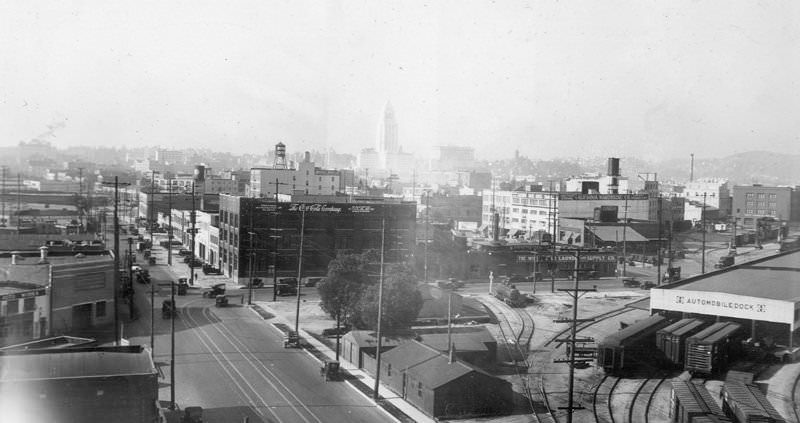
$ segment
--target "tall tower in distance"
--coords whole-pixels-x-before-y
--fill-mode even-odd
[[[398,133],[398,128],[395,114],[390,102],[387,100],[384,110],[382,118],[379,123],[379,127],[376,150],[380,153],[395,153],[399,152]]]

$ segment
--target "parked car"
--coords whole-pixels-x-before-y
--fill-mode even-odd
[[[641,282],[634,278],[625,278],[624,280],[623,278],[623,283],[624,287],[639,287],[641,286]]]
[[[181,256],[191,256],[191,250],[185,248],[181,248],[178,254]]]
[[[657,286],[656,283],[655,283],[651,281],[644,281],[641,285],[641,289],[646,290],[648,290],[652,288]]]
[[[309,287],[314,287],[325,278],[323,277],[306,277],[302,279],[304,280],[304,286]]]

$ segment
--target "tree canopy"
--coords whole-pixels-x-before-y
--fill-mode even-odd
[[[417,279],[412,269],[406,264],[389,265],[385,272],[383,294],[383,315],[382,328],[387,329],[397,329],[409,327],[417,317],[423,305],[423,299],[417,288]],[[378,294],[379,288],[378,284],[370,284],[362,296],[352,320],[355,326],[362,329],[377,329]]]
[[[370,260],[370,255],[366,254],[341,254],[329,263],[327,277],[317,286],[321,301],[320,305],[322,309],[338,322],[350,323],[350,318],[358,307],[358,303],[363,293],[370,282],[369,276],[366,268]]]

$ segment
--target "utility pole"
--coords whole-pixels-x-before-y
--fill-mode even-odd
[[[622,276],[625,277],[628,275],[626,273],[627,269],[627,252],[626,231],[628,224],[627,216],[628,210],[628,200],[629,192],[626,192],[625,197],[624,209],[623,228],[623,267]]]
[[[119,217],[118,213],[119,203],[119,185],[130,185],[126,183],[120,183],[118,180],[118,176],[114,176],[114,183],[107,182],[103,182],[103,185],[114,187],[114,267],[114,308],[115,344],[120,345],[119,311],[118,302],[119,304],[119,286],[121,281],[120,268],[119,243]]]
[[[172,181],[170,178],[168,181],[168,208],[169,212],[168,217],[168,254],[168,265],[172,265],[172,242],[173,238],[172,217]],[[174,400],[173,405],[174,407]]]
[[[428,281],[428,273],[429,259],[428,255],[429,233],[428,231],[429,227],[429,219],[430,197],[430,193],[427,191],[425,191],[426,206],[425,213],[425,233],[424,256],[424,282],[427,283]]]
[[[273,274],[273,301],[277,301],[277,294],[278,290],[277,275],[278,247],[279,245],[278,240],[281,236],[277,234],[282,230],[278,226],[278,218],[279,212],[278,208],[279,200],[278,193],[280,185],[290,185],[287,183],[281,183],[277,177],[275,180],[275,192],[274,196],[275,202],[273,228],[274,234],[270,236],[273,240],[273,247],[274,251],[272,252]],[[300,280],[298,278],[298,285],[300,284]]]
[[[175,300],[175,283],[170,280],[171,292],[171,333],[170,331],[171,339],[170,364],[170,410],[176,410],[175,397],[175,317],[177,310]],[[170,227],[170,236],[171,234],[171,225]]]
[[[84,209],[83,201],[82,186],[83,177],[82,176],[83,167],[78,167],[79,173],[79,187],[78,208],[79,222],[80,226],[79,227],[81,232],[83,232],[83,227],[84,227],[83,223]]]
[[[190,215],[191,231],[191,259],[189,263],[190,279],[190,285],[194,285],[195,280],[194,275],[195,273],[194,268],[195,252],[196,230],[196,217],[195,194],[195,183],[193,180],[192,184],[191,199],[192,201],[191,206],[192,206]]]
[[[21,226],[21,193],[22,189],[21,188],[22,185],[21,180],[21,175],[22,174],[18,173],[17,182],[17,233],[19,237],[19,230]]]
[[[555,202],[555,196],[553,192],[553,180],[550,180],[550,196],[548,204],[549,208],[551,208],[552,227],[551,250],[552,254],[550,268],[551,266],[551,293],[555,293],[555,274],[558,268],[556,258],[556,217],[557,205]]]
[[[150,198],[150,205],[149,209],[150,225],[149,229],[150,231],[150,243],[151,249],[153,244],[153,230],[155,226],[155,216],[156,216],[154,208],[155,206],[155,181],[154,176],[155,172],[154,169],[151,173],[151,189],[149,194]]]
[[[378,301],[377,331],[376,375],[374,385],[373,399],[375,400],[379,399],[379,384],[380,384],[382,336],[381,332],[382,324],[382,300],[383,290],[384,268],[384,255],[385,233],[385,217],[382,218],[381,237],[380,266],[379,280]]]
[[[662,282],[661,263],[662,265],[662,201],[662,197],[659,193],[658,200],[658,205],[657,216],[658,222],[657,229],[658,227],[657,262],[657,285],[660,286]]]
[[[595,292],[595,288],[579,288],[580,272],[593,271],[593,267],[584,269],[580,267],[580,250],[575,251],[574,284],[572,289],[563,288],[558,290],[566,293],[573,298],[572,319],[558,319],[553,322],[558,323],[571,323],[570,338],[556,340],[559,342],[567,344],[569,349],[567,359],[557,359],[553,362],[560,363],[569,363],[568,406],[558,408],[567,410],[567,422],[572,423],[573,411],[584,408],[579,405],[574,405],[574,371],[576,363],[583,363],[593,360],[588,358],[576,358],[576,343],[594,342],[593,338],[577,338],[577,323],[592,321],[595,319],[578,319],[577,315],[578,309],[578,300],[585,292]]]
[[[702,237],[702,247],[701,270],[701,274],[705,274],[705,255],[706,233],[705,211],[706,207],[706,198],[707,194],[705,191],[703,194],[703,206],[701,211]]]
[[[130,291],[125,292],[130,292],[131,296],[129,303],[129,316],[131,320],[134,320],[134,313],[135,313],[133,297],[133,255],[134,254],[132,248],[133,240],[132,236],[127,238],[128,244],[128,251],[127,258],[128,264],[127,268],[128,272],[128,283],[130,286]]]
[[[300,240],[298,259],[297,286],[296,293],[297,291],[296,306],[295,333],[299,333],[299,323],[301,287],[302,268],[303,248],[304,235],[305,217],[305,209],[303,209],[301,213]]]
[[[254,229],[253,224],[253,217],[254,209],[253,205],[255,198],[250,198],[248,210],[249,212],[249,226],[248,230],[249,240],[249,272],[248,295],[248,305],[252,305],[253,285],[253,270],[255,258],[255,252],[253,244]]]
[[[0,167],[1,172],[2,170],[2,191],[0,195],[2,203],[2,210],[0,213],[0,227],[6,227],[6,221],[7,221],[5,213],[6,197],[6,175],[7,167],[4,165]]]

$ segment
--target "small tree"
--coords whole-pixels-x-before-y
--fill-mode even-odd
[[[422,307],[423,301],[421,294],[417,289],[417,279],[410,267],[405,264],[396,264],[388,267],[385,272],[383,295],[383,314],[382,327],[388,329],[398,329],[410,327],[418,315]],[[369,287],[361,298],[355,314],[352,319],[358,328],[377,330],[378,293],[380,287],[375,284]]]
[[[341,254],[329,263],[327,277],[317,286],[320,297],[320,308],[336,320],[337,337],[336,360],[339,358],[339,334],[342,321],[348,322],[358,306],[359,300],[363,294],[369,282],[369,277],[366,270],[369,258],[367,254]]]

